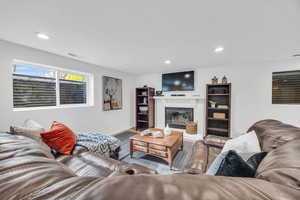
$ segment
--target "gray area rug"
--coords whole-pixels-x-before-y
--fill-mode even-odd
[[[115,136],[122,141],[121,149],[119,155],[119,159],[122,161],[129,163],[135,163],[149,168],[154,169],[160,174],[169,174],[180,173],[184,168],[190,158],[193,144],[192,142],[184,141],[183,151],[178,151],[178,152],[174,158],[173,160],[173,164],[172,169],[170,169],[168,164],[163,160],[150,155],[146,155],[145,153],[140,152],[136,152],[133,154],[133,158],[130,158],[129,152],[130,150],[130,145],[129,138],[136,133],[130,131],[127,131]]]

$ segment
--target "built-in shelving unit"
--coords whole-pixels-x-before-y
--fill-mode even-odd
[[[153,88],[147,87],[143,87],[141,88],[136,88],[136,129],[138,130],[142,130],[150,128],[154,128],[155,118],[155,112],[154,114],[155,108],[155,101],[153,97],[155,93],[155,89]]]
[[[209,84],[208,83],[207,88],[206,109],[206,135],[213,135],[226,137],[230,137],[231,112],[231,85],[230,83],[228,84]],[[211,102],[211,101],[216,103],[215,107]],[[218,117],[215,116],[218,115]]]

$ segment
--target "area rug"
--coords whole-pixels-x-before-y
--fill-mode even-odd
[[[132,131],[127,131],[115,136],[122,141],[119,157],[120,160],[128,163],[132,163],[139,164],[146,167],[153,169],[154,169],[160,174],[171,174],[178,173],[182,172],[182,171],[190,158],[192,150],[193,143],[192,142],[184,141],[183,150],[178,152],[174,158],[173,157],[173,162],[172,169],[170,169],[169,165],[163,160],[150,155],[146,155],[145,153],[140,152],[136,152],[133,154],[133,158],[130,158],[129,152],[130,150],[130,145],[129,138],[136,133]]]

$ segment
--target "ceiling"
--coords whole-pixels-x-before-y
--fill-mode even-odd
[[[28,0],[24,1],[16,0],[0,0],[0,38],[17,43],[54,53],[65,56],[69,53],[77,54],[80,60],[101,66],[138,74],[176,70],[194,67],[210,67],[227,64],[290,59],[293,54],[300,53],[300,0],[190,0],[111,0],[107,1],[101,0],[78,1],[70,0]],[[49,40],[41,40],[36,37],[35,32],[47,33],[52,38]],[[226,49],[220,54],[214,54],[214,48],[221,45]],[[168,65],[164,64],[164,61],[169,59],[173,62]]]

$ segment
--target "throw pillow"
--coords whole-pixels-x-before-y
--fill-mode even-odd
[[[32,128],[44,130],[43,126],[41,125],[37,122],[33,120],[29,119],[25,120],[25,121],[23,126],[28,128]]]
[[[11,126],[10,128],[10,132],[14,134],[16,134],[23,135],[32,139],[38,142],[45,151],[44,151],[47,157],[52,159],[54,158],[51,152],[51,149],[43,142],[40,134],[46,130],[37,122],[29,119],[25,121],[23,126]]]
[[[267,152],[259,152],[261,153],[257,153],[250,157],[247,161],[248,164],[256,171],[260,163],[264,158],[267,154]]]
[[[230,150],[226,156],[223,160],[216,174],[214,175],[218,176],[222,176],[241,177],[254,177],[255,175],[255,171],[252,167],[248,165],[246,161],[245,161],[234,151]]]
[[[222,154],[223,153],[230,150],[234,150],[238,153],[252,153],[261,152],[261,150],[258,139],[255,132],[253,130],[252,132],[245,134],[242,135],[238,137],[231,139],[227,141],[226,142],[222,150]]]
[[[76,137],[72,130],[65,125],[61,123],[54,121],[52,125],[50,130],[41,134],[43,140],[46,144],[60,153],[70,155],[76,143]]]
[[[214,160],[209,167],[206,172],[206,175],[215,175],[220,167],[220,166],[222,163],[222,162],[226,156],[227,156],[228,152],[223,152],[225,153],[220,153]]]

